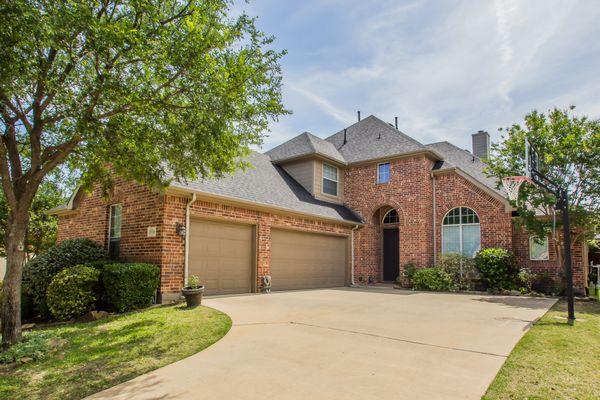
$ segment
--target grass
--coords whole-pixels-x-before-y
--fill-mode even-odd
[[[551,310],[526,333],[510,355],[483,398],[487,400],[522,399],[600,399],[600,302],[576,302],[576,321],[574,326],[568,326],[566,319],[566,302],[560,301]]]
[[[214,309],[203,307],[188,309],[183,306],[162,306],[112,317],[94,322],[63,325],[32,332],[29,335],[45,335],[51,331],[54,350],[43,359],[16,366],[3,366],[0,370],[0,399],[78,399],[112,386],[199,352],[223,337],[231,327],[231,321],[228,316]]]

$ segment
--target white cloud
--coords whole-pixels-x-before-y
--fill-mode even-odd
[[[470,133],[486,128],[493,136],[498,128],[520,120],[528,111],[556,106],[563,107],[576,103],[578,110],[594,117],[600,117],[600,103],[597,99],[600,83],[596,68],[600,60],[600,33],[600,7],[593,1],[542,0],[520,1],[513,0],[440,2],[422,0],[400,3],[392,0],[339,2],[334,0],[305,1],[297,14],[294,7],[279,2],[265,3],[259,12],[268,12],[277,7],[288,7],[289,20],[277,21],[263,29],[283,38],[293,60],[285,65],[285,102],[295,113],[273,128],[282,127],[273,143],[306,130],[324,137],[355,121],[355,110],[360,109],[364,115],[375,114],[390,122],[399,115],[401,130],[421,141],[449,140],[462,147],[470,147]],[[277,15],[286,15],[282,8]]]

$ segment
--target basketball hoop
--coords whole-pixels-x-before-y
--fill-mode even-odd
[[[506,177],[502,179],[502,183],[508,195],[509,199],[515,201],[518,199],[518,195],[520,187],[523,183],[528,182],[533,183],[530,177],[524,176],[509,176],[511,177]]]

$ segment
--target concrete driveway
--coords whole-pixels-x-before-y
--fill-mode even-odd
[[[363,399],[480,399],[514,346],[535,320],[542,316],[555,301],[551,299],[428,293],[380,289],[359,289],[342,288],[334,289],[273,293],[269,295],[234,296],[206,299],[204,303],[231,315],[233,328],[222,340],[200,353],[92,396],[97,399]]]

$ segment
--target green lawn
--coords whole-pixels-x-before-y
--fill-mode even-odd
[[[600,302],[576,302],[576,321],[574,326],[569,326],[566,321],[566,302],[560,301],[522,338],[515,348],[489,388],[483,399],[487,400],[506,399],[579,399],[600,399]]]
[[[223,337],[231,327],[231,320],[227,315],[207,307],[188,309],[183,306],[163,306],[117,316],[95,322],[64,325],[37,332],[51,331],[56,338],[52,340],[57,348],[44,359],[13,367],[0,367],[0,399],[78,399],[199,352]]]

